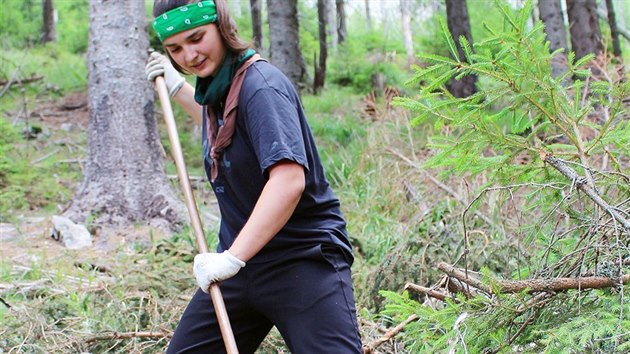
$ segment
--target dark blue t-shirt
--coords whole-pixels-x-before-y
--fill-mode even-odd
[[[268,169],[281,160],[290,160],[303,166],[305,171],[306,187],[292,216],[280,231],[250,262],[262,262],[275,259],[289,252],[324,244],[340,246],[351,261],[351,249],[346,230],[346,223],[341,211],[339,201],[333,193],[327,180],[309,127],[298,96],[292,84],[282,72],[267,62],[259,61],[248,67],[240,94],[236,125],[231,144],[223,151],[216,180],[212,184],[221,212],[218,252],[229,248],[250,216],[268,178]],[[204,109],[204,164],[209,177],[212,160],[209,156],[209,144],[205,135],[207,116]]]

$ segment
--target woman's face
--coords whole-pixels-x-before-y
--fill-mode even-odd
[[[165,39],[163,43],[172,59],[183,69],[199,77],[205,78],[216,74],[222,63],[226,53],[226,49],[217,26],[214,22],[206,25],[199,26],[176,34]]]

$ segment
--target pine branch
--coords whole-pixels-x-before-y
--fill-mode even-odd
[[[467,271],[463,272],[460,270],[444,262],[439,262],[437,266],[438,268],[449,276],[457,279],[486,293],[491,294],[493,293],[492,289],[479,280],[473,277],[470,277]]]
[[[626,232],[630,233],[630,220],[627,219],[612,206],[605,201],[587,182],[587,180],[570,167],[562,160],[546,152],[540,152],[541,158],[544,162],[548,163],[566,177],[570,179],[575,183],[577,187],[596,203],[600,207],[608,213],[618,222],[623,226]]]
[[[531,293],[536,292],[555,292],[573,289],[595,289],[612,287],[619,284],[626,284],[630,282],[630,274],[626,274],[617,279],[601,276],[596,276],[572,278],[532,279],[517,281],[496,281],[496,287],[500,293],[518,293],[526,290]],[[494,293],[491,288],[483,283],[478,279],[467,276],[467,274],[444,262],[440,262],[437,267],[448,275],[468,284],[491,294]]]
[[[553,291],[555,292],[573,289],[595,289],[612,287],[620,283],[625,284],[630,281],[630,274],[625,274],[618,279],[602,276],[597,276],[573,278],[534,279],[519,281],[503,281],[499,282],[500,291],[504,293],[517,293],[526,290],[530,292]]]
[[[406,283],[404,289],[407,290],[412,290],[419,293],[435,298],[442,301],[446,301],[447,298],[455,302],[458,302],[457,299],[451,297],[445,294],[435,290],[411,283]]]

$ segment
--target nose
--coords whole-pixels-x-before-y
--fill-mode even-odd
[[[194,61],[197,55],[197,52],[194,46],[192,46],[188,45],[183,47],[185,63],[190,64],[194,63]]]

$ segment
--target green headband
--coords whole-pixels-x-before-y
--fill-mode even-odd
[[[161,41],[175,34],[209,23],[215,22],[217,18],[216,6],[214,1],[203,1],[182,6],[169,11],[155,18],[153,22],[153,27]]]

